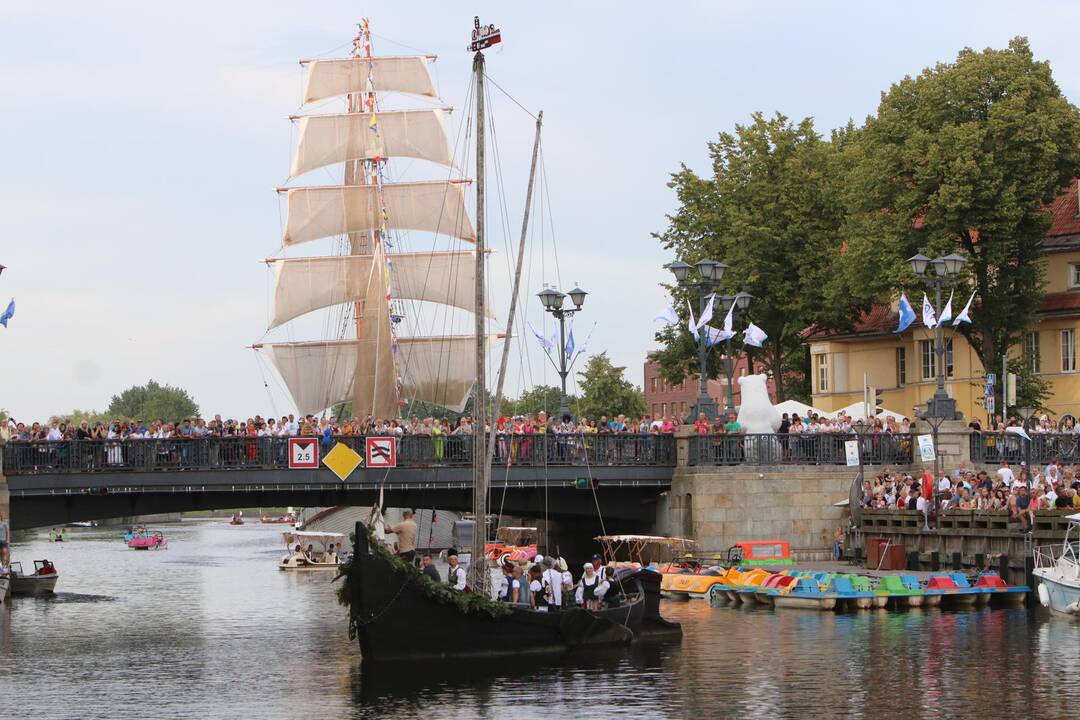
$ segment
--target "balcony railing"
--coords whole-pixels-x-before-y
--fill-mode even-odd
[[[3,467],[6,475],[27,474],[144,471],[276,469],[288,468],[288,438],[258,437],[209,437],[196,439],[147,439],[8,442],[3,449]],[[675,438],[670,435],[578,435],[498,436],[494,461],[496,467],[507,465],[533,467],[578,465],[651,466],[675,466]],[[414,468],[437,467],[468,467],[472,465],[472,435],[452,435],[437,437],[412,435],[398,438],[397,467]],[[362,436],[335,436],[321,447],[323,454],[339,441],[364,455],[366,439]]]
[[[1015,463],[1026,459],[1028,441],[1023,436],[1013,433],[997,433],[984,432],[971,434],[971,458],[976,463],[996,464],[1004,461]],[[1044,464],[1058,458],[1067,463],[1080,462],[1080,435],[1068,433],[1037,433],[1033,432],[1028,435],[1031,439],[1030,457],[1033,464]]]
[[[695,436],[690,439],[690,449],[688,461],[689,465],[846,465],[846,441],[858,438],[862,463],[869,465],[895,464],[906,465],[913,461],[913,438],[906,434],[872,434],[864,435],[821,433],[817,434],[738,434]]]

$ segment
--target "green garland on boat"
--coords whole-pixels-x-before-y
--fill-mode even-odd
[[[484,615],[494,618],[510,614],[511,610],[507,604],[493,600],[480,594],[456,591],[445,584],[435,582],[413,565],[406,562],[389,552],[384,543],[377,540],[369,530],[369,547],[372,553],[389,564],[394,570],[405,574],[409,582],[430,598],[441,604],[454,606],[464,613],[472,613]],[[349,584],[345,583],[337,589],[338,603],[351,609],[351,593]],[[339,570],[339,576],[349,577],[351,569],[351,561],[342,564]],[[350,533],[350,540],[355,548],[355,533]]]

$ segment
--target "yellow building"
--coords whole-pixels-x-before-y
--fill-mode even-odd
[[[936,390],[936,357],[934,353],[934,332],[921,324],[921,295],[910,299],[918,318],[905,333],[894,334],[898,321],[897,304],[876,306],[864,316],[850,333],[829,333],[811,329],[804,335],[810,347],[813,405],[824,411],[832,411],[863,400],[864,383],[881,390],[884,408],[912,416],[914,406],[925,403]],[[1012,358],[1023,354],[1037,374],[1049,381],[1053,393],[1046,405],[1057,419],[1067,414],[1080,419],[1080,377],[1077,360],[1077,342],[1080,329],[1080,202],[1075,184],[1051,205],[1052,225],[1042,245],[1047,294],[1039,309],[1036,323],[1025,336],[1023,345],[1010,349]],[[966,418],[987,418],[983,404],[985,369],[964,337],[950,325],[943,330],[947,345],[945,388]],[[954,297],[953,313],[958,315],[967,297]],[[1000,413],[1000,379],[996,412]],[[1000,377],[1001,367],[989,370]]]

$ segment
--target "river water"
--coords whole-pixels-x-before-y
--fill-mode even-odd
[[[664,614],[683,623],[685,636],[681,644],[638,647],[619,654],[523,667],[505,661],[489,667],[455,664],[401,667],[388,675],[361,673],[358,648],[348,641],[345,609],[337,605],[326,573],[282,573],[274,566],[281,551],[280,526],[229,526],[218,521],[162,525],[170,544],[167,551],[137,552],[125,548],[118,529],[72,529],[69,543],[52,544],[44,537],[14,544],[14,558],[31,567],[33,559],[50,558],[62,574],[54,599],[14,599],[0,610],[0,718],[302,718],[306,720],[357,718],[659,718],[805,718],[1080,717],[1080,622],[1019,609],[867,611],[856,614],[710,608],[706,602],[664,603]]]

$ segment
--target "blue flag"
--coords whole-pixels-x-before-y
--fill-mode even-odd
[[[914,322],[916,315],[910,303],[907,299],[905,294],[902,293],[898,304],[899,314],[899,323],[898,328],[893,332],[900,333],[904,331]]]
[[[0,325],[7,327],[9,318],[10,319],[15,315],[15,301],[12,299],[4,312],[0,316]]]
[[[572,356],[575,348],[575,342],[573,334],[573,323],[571,320],[565,347],[565,354],[568,359]]]

